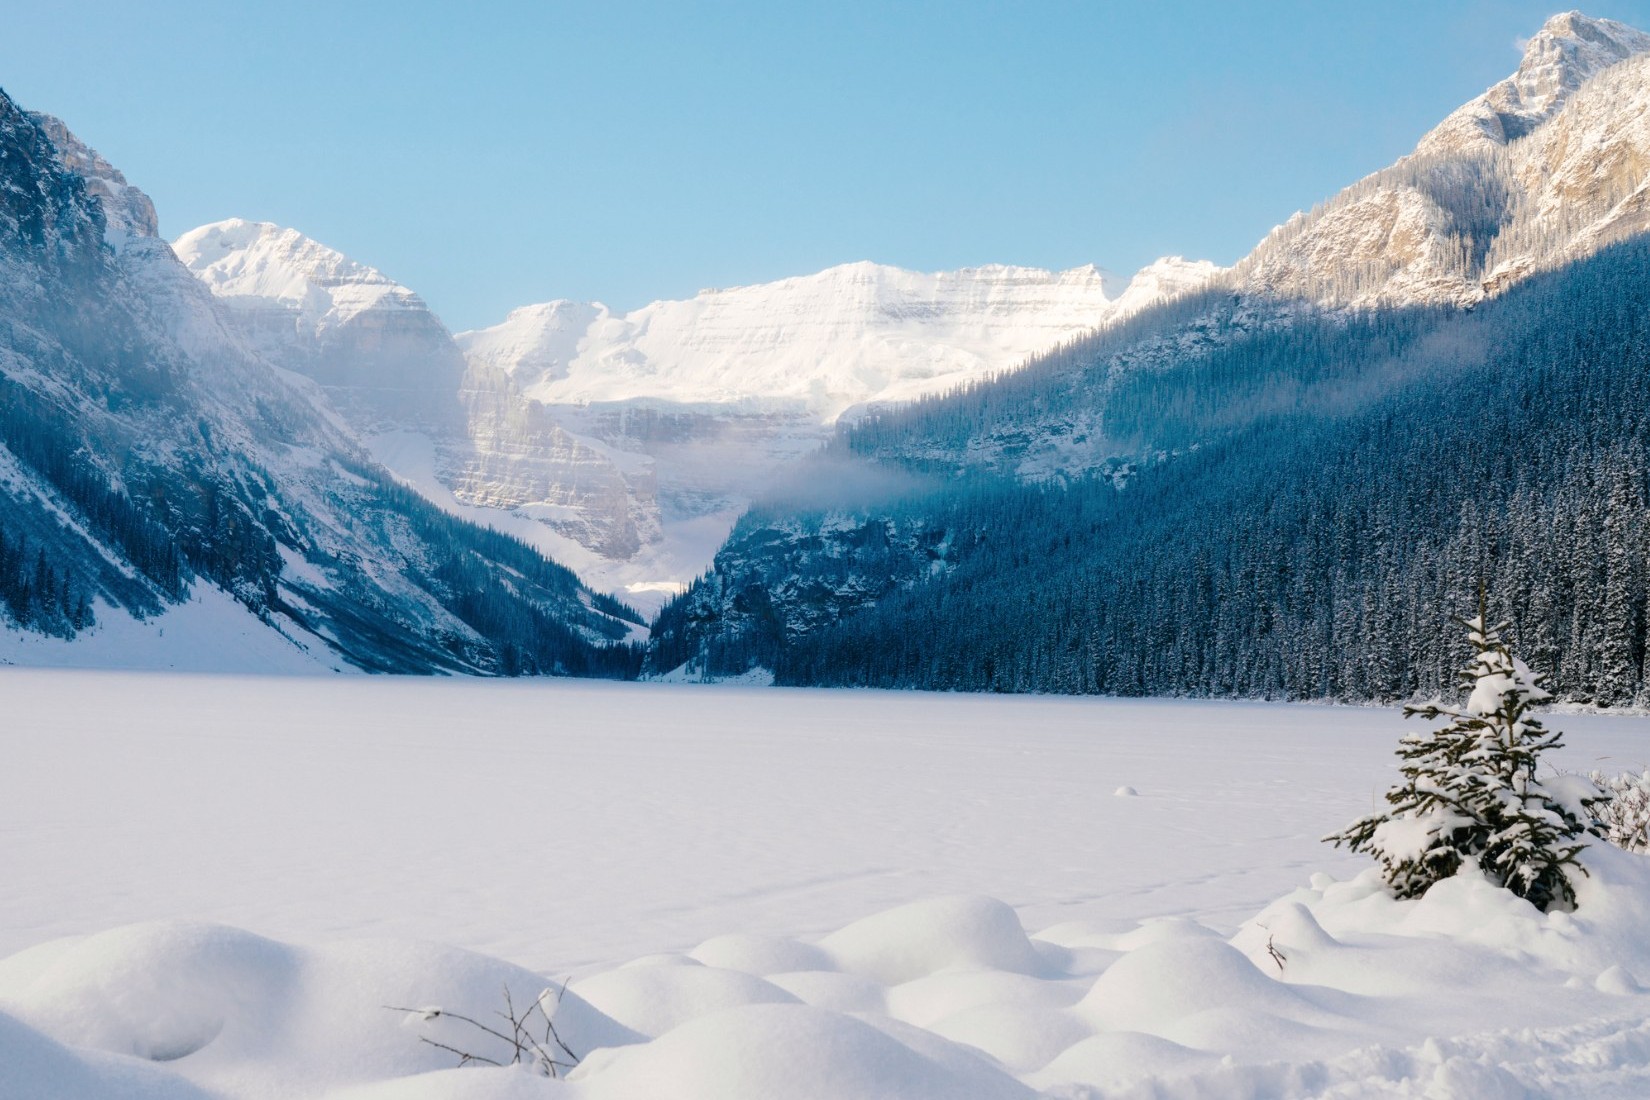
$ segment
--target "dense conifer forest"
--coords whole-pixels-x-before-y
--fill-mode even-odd
[[[710,574],[661,615],[652,660],[661,669],[687,661],[713,675],[770,667],[781,683],[979,690],[1363,700],[1424,697],[1449,690],[1461,657],[1446,625],[1483,583],[1518,648],[1565,699],[1609,705],[1650,702],[1646,639],[1650,486],[1650,241],[1640,238],[1526,283],[1474,309],[1315,313],[1298,304],[1204,297],[1117,333],[1061,351],[1013,378],[863,422],[835,450],[927,477],[882,506],[851,512],[775,500],[747,515]],[[1087,453],[1110,456],[1081,470],[1029,477],[1022,459],[1039,447],[1041,438],[1088,432]],[[1193,343],[1164,344],[1153,332],[1184,331],[1188,312],[1202,318]]]

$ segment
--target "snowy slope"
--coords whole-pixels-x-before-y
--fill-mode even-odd
[[[213,584],[198,583],[186,599],[147,619],[135,619],[109,607],[101,608],[98,624],[70,639],[14,630],[0,631],[0,664],[26,667],[305,675],[356,671],[320,638],[290,637],[275,629]]]
[[[1575,92],[1600,72],[1630,57],[1650,51],[1650,34],[1612,20],[1591,18],[1575,11],[1555,15],[1527,42],[1518,70],[1451,114],[1421,140],[1416,151],[1419,155],[1487,152],[1521,138],[1552,118]]]
[[[548,404],[577,405],[623,401],[798,408],[828,423],[856,403],[910,399],[1016,366],[1024,359],[1117,319],[1120,314],[1208,280],[1215,266],[1172,258],[1154,264],[1125,286],[1092,265],[1061,272],[999,265],[928,274],[865,262],[767,284],[703,292],[689,300],[656,302],[619,317],[602,308],[560,302],[516,310],[501,325],[457,336],[470,359],[505,370],[527,396]]]
[[[198,227],[174,240],[173,249],[181,261],[234,310],[293,309],[297,324],[318,331],[347,324],[369,310],[416,311],[425,308],[417,296],[374,269],[358,263],[293,231],[270,224],[233,219]]]
[[[686,1100],[1212,1097],[1640,1097],[1650,1082],[1643,913],[1650,902],[1650,860],[1595,852],[1576,913],[1546,915],[1468,875],[1415,902],[1396,902],[1373,887],[1361,861],[1316,839],[1362,813],[1392,778],[1397,735],[1412,729],[1392,710],[1185,702],[773,691],[553,682],[282,680],[0,671],[11,767],[0,772],[0,866],[27,888],[0,892],[0,1095],[59,1098],[360,1096]],[[568,1082],[458,1063],[422,1037],[499,1058],[500,1043],[460,1022],[383,1008],[433,1006],[481,1020],[570,980],[554,1018],[583,1065]],[[1650,719],[1554,716],[1569,742],[1560,767],[1636,767]]]

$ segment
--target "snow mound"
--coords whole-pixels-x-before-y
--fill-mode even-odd
[[[518,1100],[839,1100],[1136,1096],[1175,1100],[1210,1097],[1405,1097],[1644,1096],[1650,1088],[1650,1030],[1642,975],[1649,975],[1650,858],[1598,845],[1588,851],[1576,911],[1544,913],[1477,874],[1457,875],[1414,901],[1392,898],[1372,872],[1340,882],[1323,875],[1261,910],[1229,939],[1189,919],[1065,923],[1028,938],[1013,907],[987,897],[948,897],[891,908],[810,942],[741,933],[707,940],[690,955],[661,953],[585,976],[566,988],[504,962],[440,946],[372,940],[298,947],[222,926],[173,922],[134,925],[83,938],[52,941],[0,962],[0,1095],[63,1097],[348,1097],[354,1100]],[[546,1005],[569,1061],[552,1080],[525,1066],[458,1065],[458,1051],[509,1064],[512,1045],[479,1024],[510,1030],[501,1013],[536,1003]]]
[[[843,968],[891,986],[955,967],[1004,970],[1031,975],[1044,969],[1043,961],[1027,937],[1013,909],[998,900],[980,897],[955,897],[913,903],[859,921],[824,939],[820,946]]]
[[[831,969],[831,957],[818,947],[787,938],[744,934],[715,937],[702,944],[691,953],[692,958],[706,965],[740,971],[762,977],[796,971],[814,971]]]
[[[209,1095],[191,1086],[174,1075],[145,1064],[71,1049],[0,1011],[0,1096],[48,1100],[81,1100],[92,1097],[108,1100],[204,1100]]]
[[[760,1004],[797,1003],[795,996],[757,977],[731,970],[696,965],[674,965],[668,961],[649,965],[630,965],[577,982],[573,990],[602,1012],[639,1033],[652,1037],[660,1036],[691,1019],[721,1010]]]
[[[482,1020],[505,1008],[506,989],[519,1006],[527,1006],[550,985],[544,978],[504,962],[440,945],[365,941],[302,949],[224,926],[160,921],[121,928],[76,940],[54,941],[0,962],[0,1008],[61,1044],[123,1057],[128,1067],[152,1062],[179,1069],[188,1081],[217,1093],[240,1097],[316,1094],[326,1089],[451,1067],[456,1059],[419,1039],[424,1036],[497,1060],[509,1060],[503,1043],[456,1019],[440,1018],[414,1025],[396,1006],[440,1007]],[[567,991],[553,1010],[558,1033],[576,1052],[635,1041],[641,1037],[589,1006],[575,991]]]
[[[643,1097],[667,1097],[676,1100],[942,1100],[970,1097],[974,1100],[1029,1100],[1033,1092],[966,1048],[940,1042],[923,1043],[920,1050],[866,1021],[801,1005],[754,1005],[714,1014],[695,1021],[634,1052],[622,1052],[607,1065],[593,1061],[570,1076],[583,1100],[636,1100]]]

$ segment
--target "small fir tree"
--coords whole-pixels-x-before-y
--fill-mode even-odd
[[[1585,872],[1576,858],[1587,844],[1593,798],[1562,798],[1536,778],[1537,765],[1543,752],[1562,746],[1559,733],[1546,731],[1530,707],[1549,698],[1538,676],[1511,653],[1502,636],[1507,624],[1487,625],[1482,593],[1478,615],[1463,621],[1474,655],[1458,676],[1467,697],[1463,705],[1406,706],[1405,716],[1449,721],[1431,732],[1404,735],[1399,745],[1404,780],[1385,795],[1391,809],[1363,818],[1325,840],[1375,857],[1388,884],[1400,898],[1416,897],[1469,864],[1542,910],[1574,907],[1575,897],[1569,869]]]

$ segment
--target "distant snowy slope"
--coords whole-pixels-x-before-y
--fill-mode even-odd
[[[1525,45],[1523,58],[1516,72],[1452,113],[1420,141],[1417,154],[1455,154],[1493,149],[1517,140],[1553,117],[1574,93],[1600,72],[1630,57],[1650,51],[1650,34],[1612,20],[1592,18],[1575,11],[1553,16]]]
[[[593,325],[610,317],[608,309],[600,304],[558,300],[551,302],[524,306],[511,311],[504,322],[492,327],[458,334],[457,341],[470,362],[505,373],[521,384],[535,383],[545,385],[564,379]]]
[[[505,370],[527,396],[550,405],[653,400],[689,405],[787,406],[807,410],[825,423],[859,402],[912,398],[1015,366],[1030,356],[1087,333],[1118,316],[1121,301],[1136,309],[1154,296],[1179,292],[1215,274],[1213,264],[1163,260],[1126,286],[1092,265],[1061,272],[999,265],[928,274],[863,261],[768,284],[702,292],[690,300],[656,302],[621,316],[604,309],[557,302],[518,310],[500,325],[456,337],[471,359]]]
[[[236,309],[254,310],[265,304],[295,311],[296,320],[318,331],[344,324],[368,309],[418,310],[424,308],[417,296],[376,270],[359,263],[292,230],[265,223],[231,219],[193,229],[172,243],[179,260]]]

